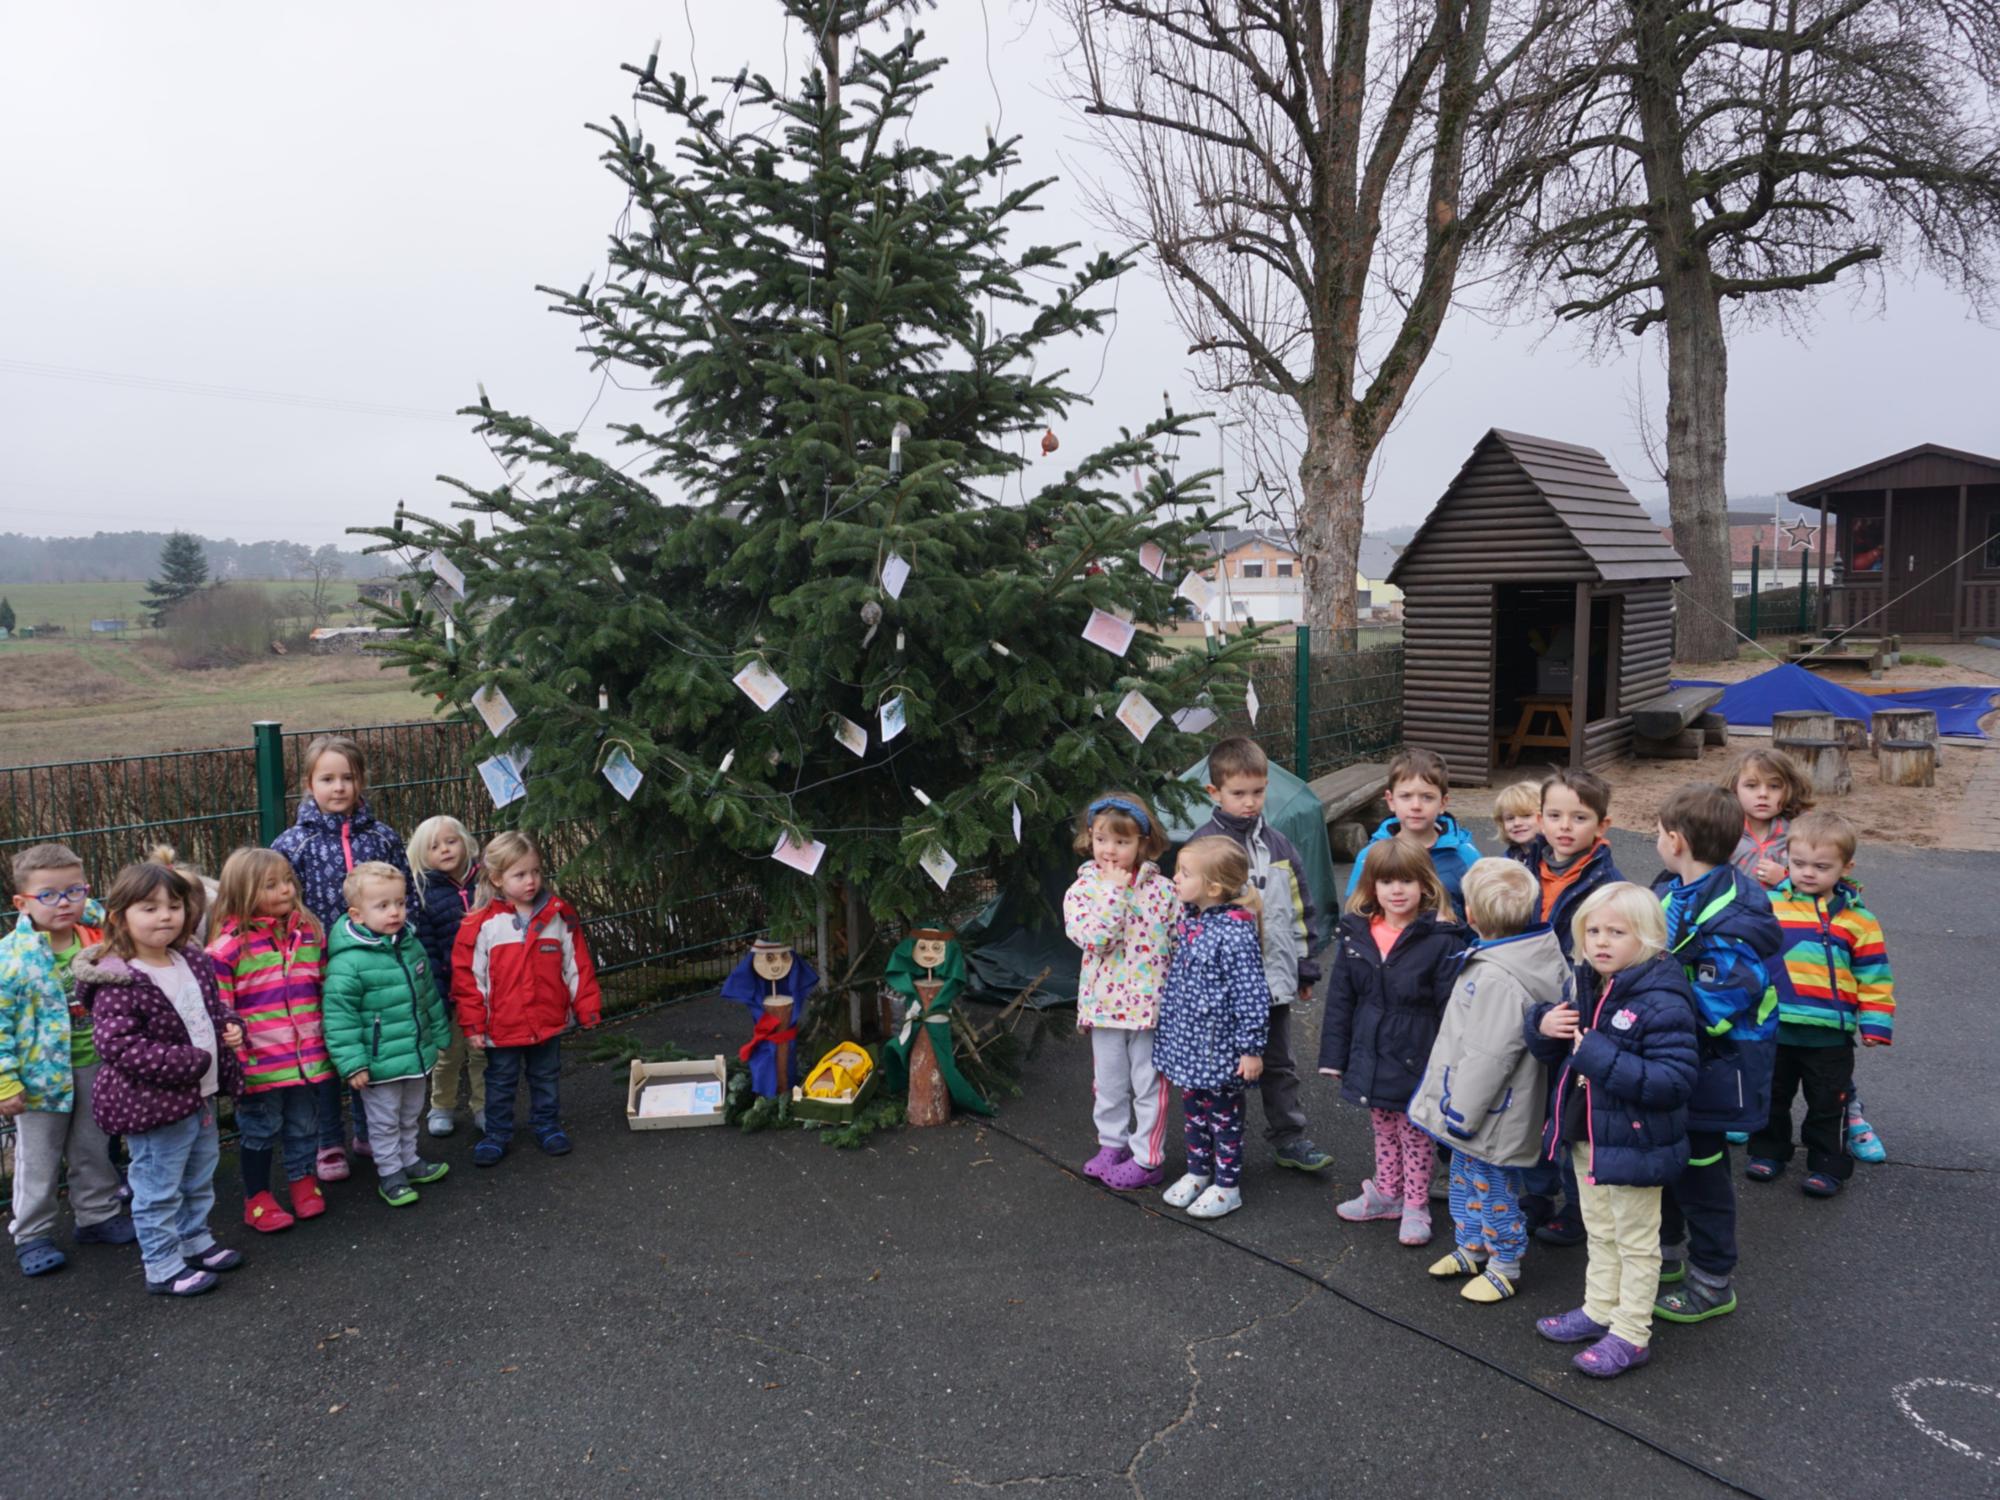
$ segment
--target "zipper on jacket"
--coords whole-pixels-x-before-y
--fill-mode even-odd
[[[351,821],[343,820],[340,825],[342,846],[346,870],[350,874],[354,867],[354,860],[351,838]]]

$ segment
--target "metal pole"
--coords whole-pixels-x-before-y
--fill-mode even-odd
[[[286,827],[282,730],[280,721],[255,721],[253,727],[260,842],[267,847]]]
[[[1808,612],[1808,565],[1811,548],[1800,549],[1799,599],[1797,621],[1797,629],[1803,636],[1809,629]]]
[[[1750,628],[1748,634],[1753,641],[1759,637],[1759,574],[1761,547],[1753,542],[1751,566],[1750,603]]]
[[[1310,780],[1311,657],[1311,627],[1305,623],[1295,627],[1295,774],[1302,780]]]

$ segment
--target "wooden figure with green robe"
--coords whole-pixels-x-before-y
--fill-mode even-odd
[[[911,1126],[941,1124],[949,1120],[951,1104],[980,1115],[994,1114],[994,1108],[965,1078],[956,1064],[952,1036],[952,1007],[966,984],[963,954],[954,932],[936,929],[917,929],[896,948],[886,965],[885,984],[905,1001],[902,1019],[883,1047],[882,1062],[885,1083],[892,1091],[909,1091],[908,1119]]]

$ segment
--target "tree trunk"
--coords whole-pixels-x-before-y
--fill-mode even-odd
[[[1635,0],[1633,7],[1635,65],[1632,81],[1650,203],[1647,224],[1667,337],[1668,389],[1666,432],[1668,497],[1676,548],[1691,574],[1677,589],[1676,657],[1693,662],[1736,659],[1725,475],[1727,355],[1719,299],[1706,248],[1698,235],[1693,188],[1688,179],[1681,112],[1683,83],[1679,46],[1681,14],[1675,0]]]
[[[1301,500],[1296,525],[1305,612],[1317,648],[1330,650],[1354,649],[1357,620],[1355,583],[1363,525],[1367,456],[1360,452],[1345,410],[1331,410],[1316,398],[1305,404],[1307,439],[1299,470]]]

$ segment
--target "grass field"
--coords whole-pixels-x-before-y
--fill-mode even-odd
[[[0,712],[0,767],[147,754],[161,751],[247,745],[253,720],[274,719],[291,729],[344,727],[430,718],[435,702],[412,692],[406,673],[384,669],[373,656],[276,657],[239,667],[202,671],[177,670],[157,644],[85,638],[81,641],[0,641],[0,680],[8,688]]]
[[[136,634],[143,635],[145,584],[141,580],[79,583],[24,583],[0,584],[0,596],[13,606],[19,627],[34,627],[46,622],[61,625],[69,638],[88,637],[91,619],[126,619]],[[354,580],[335,580],[330,595],[337,611],[334,624],[353,623],[348,612],[357,595]],[[303,588],[295,580],[241,580],[241,586],[258,588],[280,599]]]

